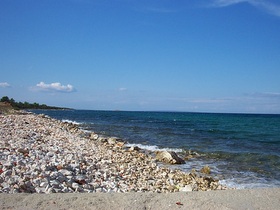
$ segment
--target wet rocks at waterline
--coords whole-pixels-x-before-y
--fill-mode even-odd
[[[174,151],[168,152],[170,151],[160,151],[156,152],[156,158],[159,162],[160,161],[171,164],[184,164],[185,162],[184,160],[179,157],[178,156]]]

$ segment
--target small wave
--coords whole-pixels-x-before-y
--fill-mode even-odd
[[[230,188],[242,189],[246,189],[265,188],[269,188],[278,187],[280,186],[280,182],[276,180],[272,181],[269,181],[263,178],[264,179],[254,179],[250,181],[247,182],[243,181],[247,179],[245,178],[236,179],[238,178],[233,178],[231,179],[227,179],[219,180],[219,183],[226,186]]]
[[[176,153],[184,152],[184,150],[176,148],[159,148],[159,147],[155,145],[151,145],[135,144],[131,144],[129,143],[125,145],[128,147],[138,147],[145,150],[154,151],[169,151],[178,152]]]
[[[63,119],[62,122],[71,123],[72,124],[79,125],[82,124],[76,121],[69,120],[65,119]]]

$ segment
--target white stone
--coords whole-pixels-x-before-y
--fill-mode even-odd
[[[192,191],[192,186],[191,185],[187,185],[178,189],[180,190],[178,191],[183,192],[188,192]]]
[[[72,188],[76,189],[79,188],[79,184],[75,182],[72,183]]]

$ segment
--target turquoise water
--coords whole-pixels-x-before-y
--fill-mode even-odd
[[[60,111],[50,111],[36,110],[35,113],[44,113],[52,117],[62,120],[68,120],[78,123],[83,129],[90,130],[107,135],[120,137],[126,141],[131,145],[136,145],[145,149],[154,150],[164,149],[173,150],[183,156],[190,150],[199,154],[198,158],[188,160],[186,164],[175,166],[185,171],[189,171],[193,168],[199,169],[205,165],[209,165],[212,171],[212,175],[220,180],[224,184],[231,187],[244,188],[271,187],[280,187],[280,115],[238,114],[220,114],[198,113],[166,112],[139,112],[105,111],[72,110]]]

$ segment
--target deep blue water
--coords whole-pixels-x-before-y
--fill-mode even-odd
[[[68,120],[78,123],[84,129],[111,136],[116,136],[121,138],[131,144],[136,145],[150,150],[167,149],[176,151],[179,155],[183,156],[185,152],[190,150],[202,155],[198,158],[189,160],[183,165],[173,166],[181,169],[185,171],[189,171],[193,168],[198,169],[205,165],[209,165],[212,170],[212,175],[217,178],[223,183],[231,187],[244,188],[269,187],[280,187],[280,115],[242,114],[221,114],[199,113],[165,112],[140,112],[106,111],[72,110],[57,111],[33,110],[36,113],[43,113],[60,120]]]

